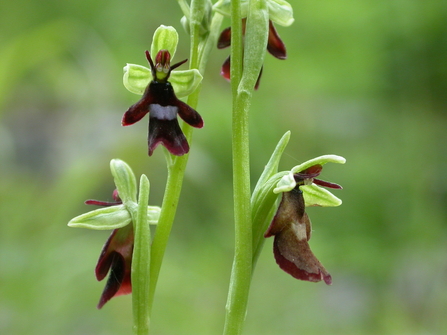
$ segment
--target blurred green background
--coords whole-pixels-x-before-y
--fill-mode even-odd
[[[280,136],[289,129],[293,135],[280,166],[284,170],[315,156],[331,153],[347,157],[346,165],[327,165],[321,178],[342,184],[345,189],[333,192],[344,200],[341,208],[309,208],[314,230],[311,247],[333,277],[333,286],[297,281],[277,268],[271,250],[272,239],[267,240],[253,279],[245,334],[444,334],[447,330],[447,173],[447,2],[434,0],[292,0],[296,22],[289,28],[277,27],[288,49],[288,60],[280,61],[267,54],[260,89],[255,93],[251,113],[252,176],[255,182]],[[129,163],[137,175],[146,173],[151,181],[151,204],[160,205],[166,176],[162,150],[147,158],[147,119],[125,129],[119,125],[123,112],[139,98],[122,87],[122,69],[126,62],[145,65],[144,50],[149,49],[153,31],[161,24],[176,26],[181,38],[176,60],[188,58],[188,38],[178,21],[182,15],[175,1],[109,0],[52,1],[0,0],[0,334],[131,334],[131,296],[115,298],[99,311],[95,308],[105,283],[96,281],[93,270],[108,232],[67,228],[69,219],[91,209],[82,202],[90,197],[109,201],[114,187],[109,169],[110,158],[121,158]],[[178,214],[161,273],[153,315],[153,334],[205,335],[221,333],[233,250],[231,175],[230,87],[219,75],[220,67],[229,50],[215,50],[209,63],[198,108],[207,126],[196,131]]]

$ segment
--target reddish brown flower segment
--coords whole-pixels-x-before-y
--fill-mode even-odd
[[[121,295],[132,293],[131,278],[131,274],[132,256],[134,244],[134,236],[133,225],[132,223],[124,227],[113,230],[102,250],[95,270],[96,277],[98,281],[103,280],[110,271],[109,277],[106,284],[97,307],[99,309],[112,298]],[[113,193],[114,202],[109,202],[94,200],[87,200],[85,204],[104,206],[111,206],[123,204],[116,190]]]
[[[104,246],[100,255],[95,271],[96,277],[98,281],[102,281],[110,270],[110,274],[97,307],[99,310],[108,301],[112,298],[121,295],[129,294],[132,292],[131,279],[132,256],[134,244],[134,238],[133,225],[130,224],[122,228],[113,230],[113,231]]]
[[[275,236],[274,243],[274,254],[276,261],[281,269],[298,279],[315,282],[323,280],[329,285],[333,282],[330,275],[312,252],[308,243],[311,236],[311,223],[309,218],[305,211],[305,207],[303,195],[298,186],[290,192],[283,193],[283,197],[277,212],[270,226],[264,236],[266,237]]]
[[[183,64],[186,60],[170,66],[170,53],[166,50],[160,50],[155,59],[157,64],[154,64],[148,51],[146,51],[146,56],[151,68],[153,79],[147,87],[141,99],[127,110],[122,119],[122,125],[127,126],[133,124],[141,119],[148,113],[150,117],[149,122],[148,147],[149,156],[151,156],[156,147],[160,144],[164,145],[171,154],[179,156],[183,155],[189,152],[189,145],[179,125],[177,118],[177,114],[187,123],[191,126],[198,128],[202,128],[204,123],[200,115],[191,107],[177,98],[171,84],[168,80],[172,70]]]
[[[284,44],[278,34],[271,20],[269,20],[269,31],[267,48],[268,52],[276,58],[281,59],[286,59],[286,49]],[[231,26],[223,30],[218,40],[218,44],[217,45],[218,49],[222,49],[231,46]],[[227,57],[223,64],[221,68],[221,74],[226,80],[230,81],[230,57]],[[258,89],[260,80],[262,73],[262,67],[261,69],[254,89]],[[246,18],[242,19],[242,31],[245,35]]]
[[[295,188],[288,192],[283,193],[282,199],[277,211],[269,227],[263,237],[275,236],[274,243],[274,253],[275,259],[281,269],[298,279],[307,281],[316,282],[323,280],[328,285],[332,284],[332,279],[330,275],[312,252],[308,243],[312,232],[311,222],[305,210],[305,201],[300,186],[312,183],[330,188],[341,189],[340,185],[320,180],[315,178],[319,175],[322,169],[321,165],[317,164],[293,175],[296,183],[297,183]]]

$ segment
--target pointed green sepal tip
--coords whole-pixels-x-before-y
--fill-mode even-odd
[[[338,206],[342,204],[342,200],[335,196],[329,191],[325,189],[314,184],[309,185],[302,185],[299,187],[303,194],[306,207],[312,206],[329,207],[334,207]]]
[[[116,229],[121,228],[127,225],[131,222],[131,217],[128,211],[126,210],[124,205],[116,205],[118,206],[113,206],[101,208],[85,213],[76,217],[69,221],[68,226],[78,228],[84,228],[98,230],[103,230]]]
[[[172,60],[175,54],[178,42],[178,34],[176,30],[171,26],[166,26],[162,25],[157,28],[153,36],[151,47],[151,51],[150,53],[153,58],[157,55],[158,51],[163,50],[168,50]]]
[[[119,159],[112,159],[110,163],[110,167],[119,196],[124,204],[131,202],[136,202],[137,191],[136,180],[135,176],[130,166],[123,161]]]
[[[200,84],[203,78],[199,71],[196,69],[189,69],[191,70],[177,71],[172,71],[169,80],[177,97],[180,98],[187,96],[194,92]],[[127,64],[124,69],[123,83],[127,90],[135,94],[142,95],[152,78],[150,69],[140,65],[132,64]]]

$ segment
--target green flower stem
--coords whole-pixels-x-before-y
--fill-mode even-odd
[[[150,228],[147,217],[148,216],[149,182],[146,176],[142,175],[140,181],[140,189],[138,207],[132,210],[132,214],[135,218],[134,233],[134,249],[132,259],[132,268],[131,272],[132,286],[132,301],[134,324],[134,333],[138,335],[145,335],[149,334],[150,313],[149,305],[147,303],[149,296],[150,278],[149,274],[150,264],[150,239]]]
[[[231,67],[230,71],[233,99],[232,118],[233,182],[234,213],[235,235],[235,251],[226,308],[226,316],[224,330],[224,335],[232,335],[241,334],[245,319],[252,273],[252,232],[251,215],[250,192],[249,147],[248,113],[250,105],[251,95],[244,91],[240,92],[238,89],[242,76],[243,45],[242,40],[242,25],[240,7],[240,0],[233,0],[231,8],[231,24],[232,28],[231,45]]]
[[[252,94],[262,66],[268,37],[268,10],[265,0],[250,0],[247,16],[245,38],[245,50],[242,42],[241,5],[240,0],[231,0],[231,21],[232,29],[231,44],[232,48],[231,57],[231,67],[230,71],[233,97],[233,181],[235,228],[235,252],[226,309],[226,318],[224,330],[224,335],[241,335],[245,319],[253,268],[253,239],[250,186],[249,135],[249,112]]]
[[[170,155],[168,167],[168,176],[163,201],[162,207],[155,235],[152,243],[151,252],[150,280],[149,303],[149,309],[152,309],[156,287],[162,262],[176,212],[183,182],[184,174],[189,156],[188,154],[180,157]],[[211,30],[204,45],[205,45],[199,59],[199,49],[196,47],[191,48],[190,64],[190,68],[198,68],[200,72],[204,71],[211,49],[210,45],[216,45],[218,33],[222,20],[222,16],[216,13],[213,17],[210,27]],[[201,84],[188,98],[187,102],[192,108],[196,109],[201,86]],[[191,144],[192,140],[193,128],[183,122],[182,130],[189,144]],[[199,40],[197,23],[191,31],[191,38]],[[198,41],[191,41],[191,46],[197,46]]]

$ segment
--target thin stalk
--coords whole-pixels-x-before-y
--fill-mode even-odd
[[[226,309],[226,317],[224,329],[224,335],[236,335],[241,334],[245,320],[252,272],[252,234],[250,192],[249,156],[249,141],[248,114],[251,96],[245,92],[238,93],[238,88],[242,75],[242,60],[243,54],[241,17],[239,0],[232,0],[231,19],[232,30],[231,43],[231,67],[230,71],[233,97],[232,116],[232,126],[233,130],[232,139],[233,161],[233,187],[234,209],[235,239],[235,250]]]
[[[150,280],[151,284],[149,294],[149,309],[152,310],[156,287],[158,280],[162,262],[176,213],[182,187],[184,175],[189,156],[187,153],[186,155],[178,157],[171,155],[171,162],[168,166],[168,174],[164,196],[160,216],[154,238],[152,243],[151,252]],[[198,42],[199,38],[198,29],[198,24],[191,33],[191,45],[190,68],[197,68],[201,71],[205,70],[211,48],[206,48],[206,52],[203,53],[199,59],[199,54]],[[210,28],[212,29],[205,44],[216,44],[217,34],[215,30],[219,31],[222,20],[222,16],[216,14],[213,18]],[[198,104],[198,99],[201,89],[201,85],[188,97],[187,102],[192,108],[196,109]],[[187,140],[191,145],[193,128],[184,123],[182,129]]]

